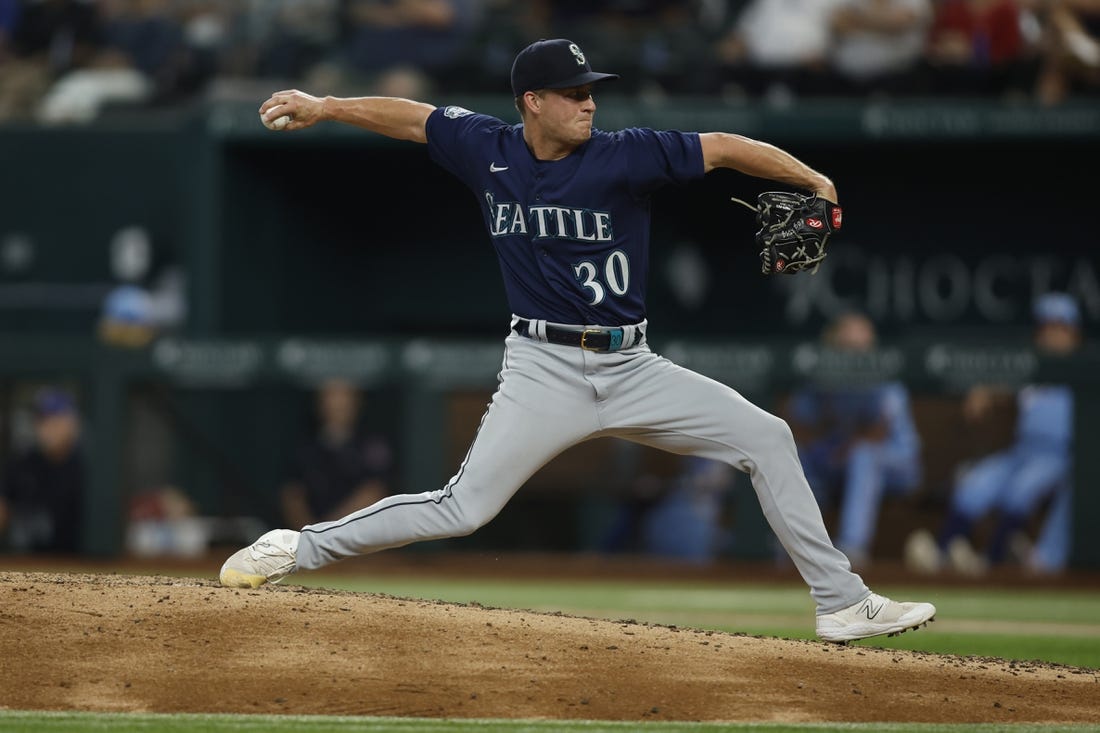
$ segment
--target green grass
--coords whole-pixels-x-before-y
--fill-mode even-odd
[[[115,733],[255,733],[350,733],[354,732],[439,733],[622,733],[628,731],[644,731],[648,733],[715,733],[721,731],[764,731],[771,733],[881,732],[886,733],[1053,733],[1062,731],[1076,733],[1098,730],[1093,726],[979,725],[858,724],[789,724],[667,723],[661,722],[625,723],[581,721],[497,720],[446,720],[309,716],[177,715],[80,713],[47,713],[0,711],[0,732],[42,731],[48,733],[82,733],[100,731]]]
[[[457,580],[452,578],[401,578],[327,575],[318,573],[295,576],[290,581],[302,585],[465,603],[475,602],[489,607],[561,612],[588,617],[637,621],[776,637],[814,639],[813,603],[804,586],[746,585],[722,586],[646,581]],[[999,657],[1018,660],[1037,660],[1100,669],[1100,592],[1049,589],[1020,591],[977,587],[942,589],[892,587],[877,589],[891,597],[932,601],[938,607],[937,621],[919,632],[862,641],[859,645],[949,654]]]

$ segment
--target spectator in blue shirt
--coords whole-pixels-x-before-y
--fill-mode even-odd
[[[1035,546],[1024,550],[1020,559],[1032,570],[1043,574],[1063,570],[1069,556],[1073,433],[1073,395],[1069,386],[1037,384],[1024,387],[1015,395],[1017,412],[1014,440],[1008,447],[983,458],[962,473],[952,493],[948,515],[936,538],[927,530],[918,530],[907,540],[906,559],[912,569],[932,573],[948,563],[958,573],[976,575],[1008,559],[1013,544],[1026,537],[1026,526],[1041,512],[1044,520]],[[1080,314],[1075,299],[1064,293],[1046,293],[1035,302],[1035,347],[1048,354],[1065,355],[1074,351],[1081,341]],[[974,420],[988,411],[996,396],[995,388],[980,386],[970,392],[964,405],[964,415]],[[984,552],[978,553],[971,543],[978,523],[994,514],[998,518]]]
[[[869,564],[882,497],[887,494],[909,494],[917,488],[922,478],[921,443],[912,414],[908,389],[898,381],[868,384],[808,385],[793,393],[788,407],[788,420],[794,432],[806,476],[823,510],[838,506],[837,545],[856,567]],[[865,352],[875,349],[877,338],[876,329],[868,317],[858,312],[847,312],[832,321],[823,334],[824,347],[831,350]]]

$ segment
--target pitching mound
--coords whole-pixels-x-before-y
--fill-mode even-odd
[[[932,655],[702,631],[287,586],[248,590],[224,589],[211,580],[164,577],[1,572],[0,577],[0,648],[4,648],[4,708],[33,710],[323,714],[466,718],[531,718],[627,720],[1069,723],[1095,721],[1098,686],[1097,671],[1054,665]]]

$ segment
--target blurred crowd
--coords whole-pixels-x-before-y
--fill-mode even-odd
[[[900,536],[900,559],[913,573],[978,577],[1003,569],[1035,576],[1058,575],[1069,567],[1073,529],[1074,393],[1068,385],[1040,383],[1017,385],[978,382],[951,398],[962,422],[918,416],[913,395],[902,380],[858,377],[858,369],[844,378],[809,379],[793,388],[780,411],[792,429],[805,475],[834,541],[857,570],[864,571],[884,558],[878,553]],[[679,473],[662,482],[643,475],[622,505],[602,550],[639,552],[707,563],[736,545],[728,513],[737,475],[733,467],[703,459],[686,458]],[[1076,353],[1083,340],[1080,306],[1072,295],[1049,291],[1034,301],[1031,339],[1035,352],[1055,359]],[[821,351],[855,364],[878,349],[877,325],[862,311],[844,311],[824,326],[820,339]],[[966,433],[995,434],[998,421],[1013,421],[1013,431],[985,447],[967,446]],[[946,431],[957,446],[947,453],[929,446],[933,431]],[[943,486],[928,468],[939,461],[953,464]],[[788,555],[776,545],[775,560],[789,565]],[[881,511],[891,504],[896,511],[887,519]]]
[[[914,573],[982,576],[1002,568],[1037,576],[1058,575],[1069,568],[1074,532],[1074,392],[1067,384],[978,382],[949,398],[962,423],[918,416],[908,386],[896,379],[850,376],[806,380],[788,394],[780,411],[792,430],[806,478],[834,539],[856,569],[865,570],[881,560],[885,545],[896,544],[902,562]],[[737,536],[736,499],[742,474],[733,466],[697,457],[679,456],[671,471],[655,471],[642,445],[619,439],[609,465],[621,484],[600,480],[607,497],[593,497],[595,507],[609,498],[612,509],[590,549],[708,563],[732,552],[762,549]],[[0,419],[0,551],[75,554],[82,549],[88,466],[79,401],[65,385],[49,384],[14,396],[9,426]],[[367,392],[352,380],[332,377],[314,384],[297,432],[279,454],[281,478],[271,489],[279,524],[295,527],[336,519],[401,491],[393,436],[376,426]],[[216,542],[255,536],[266,524],[260,517],[209,517],[163,472],[146,468],[129,496],[126,550],[140,556],[198,556]],[[1068,357],[1080,349],[1085,335],[1077,299],[1065,292],[1046,292],[1033,303],[1032,347],[1048,358]],[[820,336],[820,354],[855,365],[879,349],[876,324],[860,311],[845,311],[827,323]],[[1012,430],[983,446],[967,446],[966,433],[994,434],[999,423],[1012,423]],[[933,431],[945,431],[957,447],[944,453],[929,446]],[[952,464],[942,487],[927,468],[940,462]],[[155,423],[135,412],[135,432],[156,433]],[[881,511],[892,504],[895,511],[887,518]],[[776,546],[776,561],[789,562]]]
[[[777,102],[822,95],[972,95],[1023,98],[1048,106],[1100,91],[1100,0],[613,0],[581,2],[574,0],[109,0],[0,0],[0,119],[34,118],[59,122],[92,119],[107,105],[164,106],[233,93],[250,98],[290,85],[337,94],[378,94],[422,98],[444,94],[505,92],[513,54],[539,37],[567,37],[581,44],[597,66],[623,75],[613,92],[660,99],[678,95],[710,95]]]

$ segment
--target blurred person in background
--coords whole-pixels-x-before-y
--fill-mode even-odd
[[[11,26],[6,43],[0,45],[8,49],[0,66],[0,121],[10,119],[29,120],[34,118],[40,103],[54,82],[73,70],[90,65],[102,47],[103,39],[97,4],[88,0],[19,0],[14,8],[7,8],[6,15]]]
[[[106,50],[113,51],[118,55],[118,65],[131,67],[148,77],[156,86],[167,90],[173,88],[183,57],[183,35],[181,26],[173,14],[173,6],[170,0],[101,0],[100,5]]]
[[[325,63],[338,38],[338,15],[340,0],[248,0],[247,12],[243,14],[238,31],[242,36],[238,41],[252,57],[243,61],[243,67],[256,77],[292,80],[304,80],[317,68]]]
[[[321,383],[314,396],[315,427],[297,441],[288,476],[280,495],[283,520],[296,527],[341,517],[391,494],[392,446],[384,436],[366,431],[361,421],[365,405],[365,395],[348,380],[334,378]]]
[[[12,38],[20,8],[20,0],[0,0],[0,63],[6,61],[11,51]]]
[[[22,39],[24,63],[6,71],[26,81],[33,79],[26,71],[38,69],[33,98],[27,94],[31,87],[9,87],[10,94],[21,95],[22,115],[46,123],[79,123],[94,120],[108,106],[143,106],[176,99],[196,90],[192,79],[195,57],[187,41],[181,5],[173,0],[101,0],[92,3],[69,0],[24,1],[16,26],[16,38]]]
[[[1035,384],[1013,392],[981,384],[968,392],[963,405],[964,417],[973,424],[990,412],[997,398],[1016,400],[1017,419],[1014,440],[1008,447],[983,458],[961,471],[951,494],[948,515],[935,536],[927,529],[918,529],[908,538],[905,551],[907,564],[916,571],[934,573],[947,565],[960,574],[979,575],[1015,556],[1030,572],[1053,573],[1065,569],[1070,549],[1073,434],[1073,394],[1070,386]],[[1051,292],[1038,298],[1034,308],[1035,328],[1034,345],[1040,351],[1057,357],[1075,353],[1082,339],[1079,307],[1069,294]],[[979,524],[989,516],[997,518],[985,551],[977,552],[972,543]],[[1032,548],[1027,533],[1028,525],[1040,515],[1045,519],[1036,544]]]
[[[649,555],[695,563],[706,563],[716,559],[729,543],[729,532],[725,525],[725,502],[732,490],[736,479],[736,471],[726,463],[690,455],[678,456],[672,472],[647,469],[642,460],[644,449],[638,444],[616,438],[617,448],[610,463],[611,474],[622,482],[617,487],[611,479],[602,483],[618,495],[612,520],[598,546],[601,552]]]
[[[1027,0],[938,0],[921,67],[930,93],[948,95],[1001,95],[1014,93],[1024,96],[1031,96],[1037,68],[1037,50],[1040,28]]]
[[[811,384],[794,391],[788,404],[788,421],[794,433],[805,474],[823,511],[836,507],[838,516],[837,545],[849,558],[854,567],[870,565],[881,502],[885,494],[906,495],[916,490],[922,478],[921,441],[915,426],[908,389],[898,381],[882,383],[831,385]],[[847,312],[833,319],[823,332],[822,342],[826,349],[858,353],[871,351],[876,347],[877,335],[873,322],[861,312]]]
[[[1042,60],[1037,83],[1037,97],[1040,103],[1048,106],[1063,102],[1074,93],[1100,93],[1100,0],[1047,0],[1042,2],[1043,20]]]
[[[452,68],[453,89],[482,94],[494,94],[509,81],[507,71],[515,48],[522,45],[529,37],[548,37],[552,35],[549,24],[551,3],[547,0],[533,0],[529,2],[518,2],[514,0],[480,0],[480,16],[464,54]]]
[[[186,293],[187,287],[186,269],[177,262],[171,246],[165,237],[156,235],[145,225],[139,223],[122,226],[112,235],[109,245],[111,275],[118,282],[104,295],[97,324],[97,335],[103,343],[123,347],[144,347],[155,338],[173,331],[184,324],[188,310]]]
[[[176,0],[100,0],[101,13],[108,65],[121,69],[130,69],[148,82],[147,98],[135,100],[147,104],[169,104],[185,99],[199,91],[215,72],[219,61],[211,59],[205,49],[208,41],[196,39],[218,35],[197,29],[217,24],[196,10],[196,3]]]
[[[831,63],[838,80],[838,92],[859,96],[875,93],[902,94],[915,92],[918,88],[918,73],[934,11],[932,0],[843,0],[834,11],[831,21],[835,41],[831,53]]]
[[[451,65],[460,65],[480,18],[480,0],[343,0],[339,14],[339,73],[350,76],[349,83],[367,83],[375,94],[384,96],[413,97],[424,94],[446,79]]]
[[[3,473],[0,489],[0,529],[5,535],[7,547],[16,552],[77,553],[81,548],[83,512],[86,478],[78,411],[71,394],[50,386],[34,394],[32,406],[34,443],[13,457]]]
[[[751,97],[763,97],[778,105],[790,103],[795,97],[832,92],[829,63],[833,45],[831,16],[844,0],[750,0],[740,10],[728,30],[715,44],[713,52],[720,82],[728,89],[734,88]]]
[[[547,2],[544,16],[549,35],[571,38],[581,46],[600,44],[609,63],[622,70],[623,83],[615,90],[623,94],[639,94],[648,100],[659,99],[670,93],[687,94],[708,91],[713,82],[709,70],[712,64],[701,21],[700,3],[677,0],[607,0],[598,4],[581,0],[567,0],[563,2]]]
[[[699,8],[706,3],[686,3],[673,0],[650,0],[643,4],[645,14],[630,18],[634,33],[638,71],[641,82],[641,91],[649,98],[663,99],[665,95],[706,94],[712,92],[716,83],[710,46],[714,39],[708,30],[705,13]],[[623,0],[625,5],[631,5],[630,0]]]
[[[8,110],[13,104],[13,98],[18,96],[19,84],[12,81],[12,64],[17,63],[15,59],[14,36],[21,9],[21,0],[0,0],[0,121],[12,115]]]
[[[644,551],[652,555],[701,564],[709,563],[717,558],[730,542],[730,533],[724,525],[725,515],[725,501],[731,492],[736,480],[736,470],[726,463],[697,456],[681,456],[681,470],[668,484],[660,498],[649,509],[642,521],[641,527]]]

